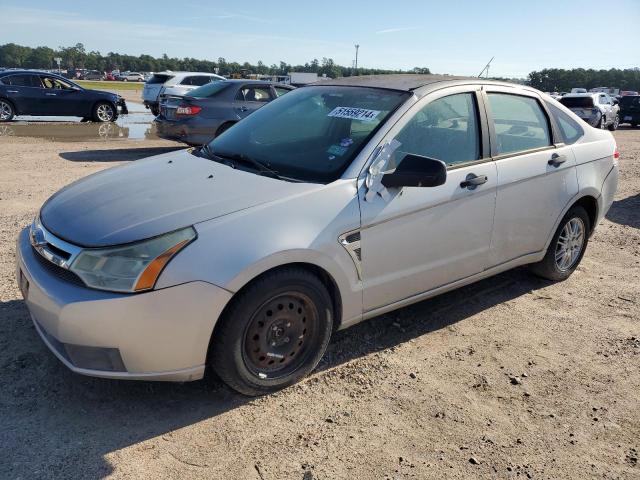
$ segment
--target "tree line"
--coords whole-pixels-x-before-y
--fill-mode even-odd
[[[87,51],[81,42],[73,46],[54,49],[47,47],[39,47],[35,48],[9,43],[0,46],[0,66],[33,69],[54,69],[58,67],[54,59],[58,57],[62,59],[61,68],[66,70],[81,68],[102,71],[111,71],[115,69],[123,71],[156,72],[165,70],[209,72],[227,76],[247,72],[256,74],[285,75],[292,71],[315,73],[333,78],[354,75],[354,69],[336,64],[331,58],[314,59],[302,65],[292,65],[282,61],[277,64],[267,65],[260,61],[255,65],[248,63],[230,62],[221,56],[217,61],[189,58],[178,58],[170,57],[165,54],[159,58],[148,55],[133,56],[110,52],[104,55],[97,51]],[[359,67],[356,73],[360,75],[398,73],[430,73],[429,68],[417,67],[409,71],[366,68]]]
[[[561,69],[544,69],[540,71],[531,72],[528,77],[528,81],[531,86],[542,91],[551,92],[562,92],[569,91],[574,87],[579,87],[589,89],[597,87],[606,87],[619,88],[622,90],[627,90],[640,91],[640,68],[637,67],[633,69],[617,69],[599,70],[578,68],[569,70]]]

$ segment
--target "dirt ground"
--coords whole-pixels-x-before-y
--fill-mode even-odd
[[[70,142],[16,136],[0,137],[0,478],[256,479],[320,479],[443,478],[625,479],[640,478],[640,195],[640,130],[622,129],[615,133],[622,154],[620,187],[614,205],[592,239],[581,266],[570,279],[557,285],[542,281],[519,269],[370,321],[336,334],[318,370],[302,383],[276,394],[257,399],[240,397],[214,379],[187,384],[128,382],[86,378],[71,373],[48,351],[34,330],[14,279],[14,239],[50,194],[72,181],[99,170],[175,148],[177,144],[153,139]]]

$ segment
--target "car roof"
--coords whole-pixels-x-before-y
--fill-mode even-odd
[[[0,71],[0,77],[9,75],[22,74],[40,74],[51,75],[59,77],[64,78],[63,76],[55,72],[49,72],[42,70],[6,70],[4,71]]]
[[[428,92],[442,87],[469,84],[496,85],[522,88],[531,91],[536,91],[533,88],[513,83],[490,80],[476,77],[467,77],[447,75],[399,74],[386,74],[382,75],[371,75],[346,77],[335,79],[325,79],[306,85],[309,86],[344,86],[365,87],[387,89],[416,93],[420,97]]]
[[[587,97],[591,97],[595,95],[599,95],[604,94],[606,95],[606,92],[588,92],[586,93],[570,93],[566,95],[563,96],[563,98],[570,98]]]
[[[213,76],[220,77],[222,76],[209,72],[202,72],[180,71],[162,71],[160,72],[154,72],[154,75],[171,75],[175,76],[182,75],[198,75]]]

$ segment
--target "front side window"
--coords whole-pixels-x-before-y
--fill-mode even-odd
[[[441,160],[450,166],[480,159],[480,139],[476,101],[473,93],[463,93],[440,98],[429,103],[418,112],[402,129],[396,138],[401,144],[395,155],[395,162],[400,163],[405,155],[410,154]]]
[[[271,94],[268,87],[252,87],[248,86],[242,88],[238,93],[237,99],[242,101],[257,102],[269,102],[271,99]]]
[[[498,155],[525,151],[552,145],[548,120],[541,106],[535,98],[523,96],[499,93],[488,93],[488,100],[496,135]]]
[[[291,91],[291,89],[289,89],[281,87],[274,87],[275,93],[276,91],[276,96],[279,97]]]
[[[323,86],[310,86],[293,90],[276,101],[267,104],[212,141],[208,146],[214,155],[229,157],[247,157],[261,162],[283,177],[316,183],[329,183],[338,179],[383,123],[411,95],[405,92],[359,87]]]
[[[51,77],[41,77],[42,84],[44,88],[51,89],[72,89],[72,84],[57,78]]]
[[[559,128],[564,143],[568,145],[575,143],[584,133],[584,131],[580,125],[572,118],[560,109],[551,103],[546,103],[556,121]]]

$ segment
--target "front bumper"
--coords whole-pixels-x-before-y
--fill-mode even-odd
[[[126,102],[124,98],[120,97],[117,102],[117,107],[119,111],[120,114],[127,114],[129,113],[128,108],[126,104]]]
[[[224,307],[231,298],[231,293],[210,283],[197,281],[140,294],[122,294],[93,290],[70,282],[42,264],[29,242],[28,229],[24,229],[19,235],[17,243],[17,278],[36,329],[45,343],[64,364],[76,373],[107,378],[174,381],[198,380],[204,375],[208,345],[215,324]],[[78,359],[95,358],[97,351],[107,368],[86,368],[78,363]]]

